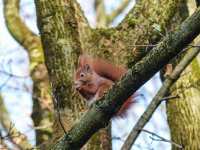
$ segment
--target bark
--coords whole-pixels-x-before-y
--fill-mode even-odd
[[[199,125],[200,123],[200,119],[199,115],[200,113],[199,108],[200,104],[199,99],[200,93],[198,89],[199,89],[199,83],[200,79],[199,74],[200,72],[198,71],[200,68],[199,62],[199,58],[198,56],[184,72],[180,79],[176,82],[175,86],[170,89],[172,90],[170,90],[172,94],[179,94],[181,98],[179,98],[174,101],[170,101],[167,105],[167,109],[168,121],[170,129],[171,135],[173,141],[182,145],[183,145],[183,148],[187,150],[200,149],[200,138],[199,140],[200,134],[200,129]],[[189,9],[193,12],[196,8],[194,4],[194,1],[189,1]],[[200,40],[199,36],[196,41],[192,44],[195,45],[199,45],[199,38]],[[173,150],[177,149],[177,148],[173,146],[172,148]],[[188,51],[192,51],[192,48],[191,50]]]
[[[91,31],[90,36],[87,37],[87,39],[81,39],[84,41],[83,48],[83,53],[87,53],[91,55],[102,57],[111,61],[116,64],[122,64],[128,67],[130,67],[134,64],[149,52],[152,47],[139,47],[134,45],[141,45],[156,44],[165,34],[183,21],[187,16],[187,8],[185,0],[166,0],[158,1],[146,0],[142,0],[137,3],[134,7],[127,15],[123,21],[116,28],[102,29],[96,29]],[[156,31],[154,26],[158,26],[160,29],[160,31]]]
[[[121,80],[113,86],[111,90],[105,96],[95,103],[92,107],[82,119],[77,123],[74,126],[52,149],[78,149],[83,146],[88,139],[99,129],[104,127],[108,124],[109,120],[120,108],[124,101],[130,96],[151,77],[158,71],[174,57],[198,35],[200,31],[199,24],[200,26],[200,7],[194,14],[183,22],[181,26],[180,26],[174,31],[169,33],[153,50],[149,52],[147,56],[133,66]]]
[[[61,125],[62,123],[66,131],[68,131],[76,120],[78,118],[83,114],[85,107],[84,101],[79,98],[75,92],[72,85],[74,81],[72,81],[78,55],[81,49],[78,30],[78,23],[75,16],[75,11],[74,4],[69,1],[51,1],[47,0],[45,1],[35,1],[38,19],[38,26],[40,30],[41,34],[42,41],[44,46],[44,51],[46,63],[52,87],[55,109],[59,110],[61,117],[61,121],[59,121],[58,115],[55,119],[54,126],[54,136],[52,141],[55,141],[61,137],[64,133]],[[56,13],[54,13],[55,10],[60,10]],[[69,7],[71,9],[65,9]]]
[[[199,109],[200,105],[199,98],[200,94],[199,89],[199,80],[200,82],[199,74],[200,72],[198,71],[200,67],[198,62],[196,58],[192,63],[185,71],[185,75],[181,76],[181,78],[177,81],[175,86],[171,89],[171,94],[179,94],[180,98],[173,100],[175,101],[170,101],[167,105],[167,109],[168,121],[170,129],[171,136],[173,141],[182,145],[183,145],[184,149],[187,150],[192,150],[199,149],[200,147],[200,126],[199,128],[200,120],[200,111]],[[172,147],[173,150],[177,149],[176,147]]]
[[[199,106],[200,106],[199,99],[200,94],[198,88],[199,90],[199,79],[200,81],[199,74],[199,63],[197,59],[195,59],[190,66],[186,69],[184,73],[173,88],[171,88],[171,93],[174,94],[179,94],[180,98],[177,99],[168,103],[167,106],[168,121],[172,138],[173,141],[182,145],[183,145],[184,149],[188,150],[191,149],[199,149],[200,147],[199,138],[200,134],[200,129],[199,125],[200,121],[199,113],[200,115]],[[175,147],[171,148],[174,149],[178,149]]]

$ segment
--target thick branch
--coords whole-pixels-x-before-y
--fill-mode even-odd
[[[53,94],[56,101],[60,103],[58,107],[65,108],[65,107],[70,108],[71,106],[69,95],[71,95],[72,85],[72,81],[71,81],[77,58],[81,50],[81,44],[80,44],[78,28],[77,27],[78,23],[75,16],[75,9],[73,3],[69,0],[56,1],[52,0],[51,1],[47,0],[35,0],[36,7],[38,20],[38,27],[40,31],[43,45],[44,49],[46,64],[48,71],[53,90]],[[59,10],[56,14],[55,10]]]
[[[200,27],[200,7],[194,14],[183,22],[181,26],[174,31],[170,33],[164,38],[162,42],[159,43],[157,47],[153,48],[153,50],[148,53],[147,56],[133,66],[121,80],[120,82],[116,83],[108,93],[100,100],[96,102],[93,106],[81,120],[70,130],[68,134],[63,137],[55,146],[53,149],[78,149],[83,146],[90,137],[97,131],[101,128],[105,127],[108,123],[110,119],[120,108],[125,100],[148,80],[158,71],[174,57],[185,47],[199,34],[200,30],[199,25]]]
[[[144,129],[143,128],[150,119],[152,115],[162,101],[164,96],[169,93],[170,88],[175,82],[179,77],[180,75],[184,70],[196,56],[199,53],[200,49],[199,47],[195,48],[194,48],[187,52],[187,53],[180,62],[175,68],[170,76],[164,81],[162,86],[156,95],[153,99],[149,106],[148,106],[146,110],[140,118],[132,130],[122,147],[122,150],[130,150],[132,146],[136,140],[139,135],[141,131],[140,129]]]
[[[17,42],[23,46],[28,52],[30,58],[31,64],[31,69],[32,69],[39,64],[39,63],[44,62],[43,52],[41,43],[40,38],[29,30],[29,29],[21,19],[19,15],[19,0],[4,0],[4,14],[8,30],[9,30],[11,34]]]

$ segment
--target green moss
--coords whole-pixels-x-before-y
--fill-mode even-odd
[[[194,75],[198,77],[200,74],[200,67],[199,63],[197,59],[194,59],[192,62],[191,66],[192,68],[193,74],[196,74]]]

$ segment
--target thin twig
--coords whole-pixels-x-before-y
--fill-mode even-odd
[[[154,47],[158,45],[159,44],[141,44],[139,45],[130,45],[128,46],[135,47]]]
[[[170,143],[175,146],[181,149],[183,148],[183,146],[172,141],[164,138],[153,132],[149,131],[145,129],[137,129],[143,132],[145,132],[151,134],[153,136],[155,136],[160,139],[157,141],[161,141]],[[152,138],[154,140],[158,140],[153,138]]]
[[[132,146],[136,140],[139,135],[141,131],[137,129],[143,129],[143,128],[145,125],[150,119],[152,115],[162,101],[163,97],[166,95],[170,88],[175,82],[183,71],[196,56],[199,52],[200,51],[200,47],[196,47],[192,50],[187,52],[187,53],[173,71],[163,83],[162,87],[160,89],[147,108],[143,114],[135,125],[128,137],[124,143],[122,147],[122,150],[130,150]]]
[[[200,47],[200,45],[195,45],[189,44],[188,47],[198,47],[196,48]]]
[[[60,108],[60,103],[57,99],[55,95],[53,93],[55,92],[52,92],[52,98],[53,96],[54,105],[56,106],[55,110],[56,109],[58,117],[58,120],[61,127],[65,134],[67,134],[67,133],[62,122],[60,110],[61,106]]]
[[[174,97],[173,95],[171,96],[164,97],[160,100],[163,101],[170,100],[174,99],[179,98],[179,95],[175,95]]]

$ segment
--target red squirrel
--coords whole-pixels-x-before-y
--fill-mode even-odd
[[[119,80],[126,72],[128,70],[122,67],[115,66],[105,60],[98,58],[93,58],[89,56],[85,55],[80,55],[79,60],[78,69],[76,70],[75,77],[75,87],[78,92],[86,99],[89,105],[90,105],[95,101],[101,98],[104,94],[114,83],[114,81]],[[133,102],[132,101],[132,97],[131,95],[122,106],[120,110],[118,111],[117,116],[122,116],[130,106]]]

